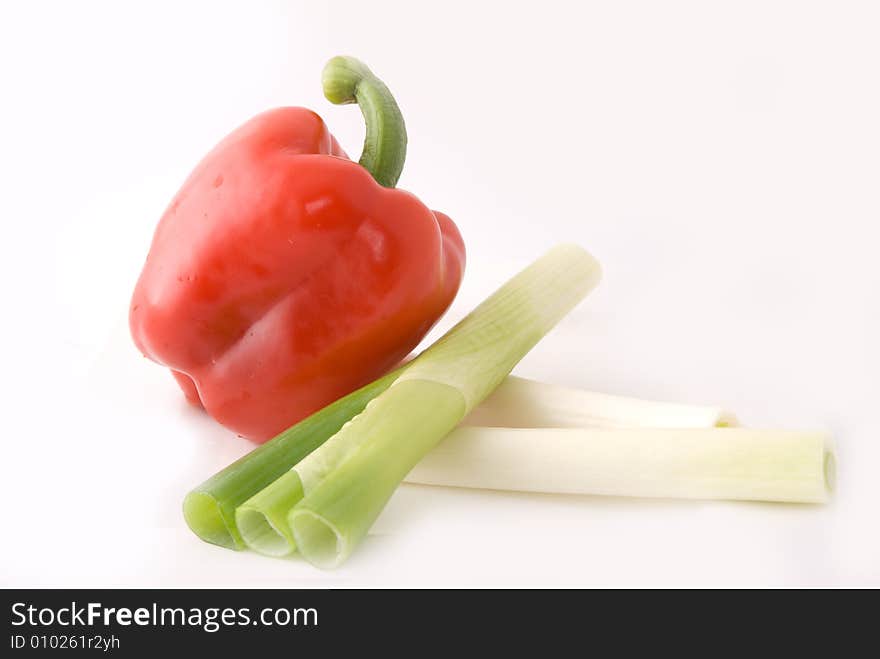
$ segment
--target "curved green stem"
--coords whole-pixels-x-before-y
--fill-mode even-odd
[[[399,179],[405,161],[407,141],[405,124],[398,106],[386,85],[373,74],[366,65],[353,57],[338,56],[333,58],[325,65],[322,75],[323,90],[326,98],[334,104],[358,103],[366,123],[366,135],[359,163],[368,170],[378,183],[386,187],[394,187]]]

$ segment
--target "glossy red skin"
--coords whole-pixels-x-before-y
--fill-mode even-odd
[[[172,369],[188,400],[201,405],[224,426],[260,443],[319,409],[391,369],[411,351],[446,310],[459,288],[465,261],[464,245],[456,226],[445,214],[431,211],[408,192],[381,187],[362,166],[349,160],[317,114],[302,108],[279,108],[259,115],[228,136],[197,166],[162,217],[131,301],[130,326],[135,343],[145,356]]]

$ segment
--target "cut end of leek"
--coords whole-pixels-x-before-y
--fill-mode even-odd
[[[218,500],[210,494],[198,491],[192,491],[185,497],[183,505],[183,512],[186,523],[193,532],[202,539],[207,542],[227,548],[236,550],[244,548],[244,544],[237,532],[234,524],[226,520]]]
[[[236,523],[244,541],[248,547],[264,555],[279,557],[290,555],[294,548],[292,543],[276,525],[272,523],[268,515],[252,507],[242,506],[236,512]]]
[[[243,540],[248,547],[260,553],[276,557],[285,556],[293,552],[296,546],[287,522],[287,512],[303,498],[303,486],[296,471],[290,470],[267,487],[257,493],[236,510],[235,521]]]
[[[830,494],[836,489],[836,457],[832,449],[826,447],[823,464],[823,471],[824,475],[826,492]]]
[[[317,567],[324,569],[331,569],[336,567],[344,561],[350,551],[348,545],[339,530],[325,518],[310,510],[294,508],[287,519],[293,534],[294,540],[299,551],[305,559]]]

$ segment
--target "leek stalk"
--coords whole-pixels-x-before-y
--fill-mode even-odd
[[[307,560],[320,567],[334,567],[346,559],[366,533],[400,482],[419,460],[444,437],[503,380],[522,357],[597,284],[601,273],[597,262],[580,247],[565,245],[553,249],[513,278],[405,368],[390,387],[374,399],[340,431],[296,465],[290,475],[267,486],[239,508],[237,518],[244,542],[257,551],[277,555],[298,549]],[[288,505],[303,496],[288,512],[285,525],[276,504]]]
[[[823,433],[732,428],[700,429],[527,429],[460,427],[419,462],[407,477],[409,483],[521,491],[642,497],[749,500],[810,503],[825,503],[834,485],[835,458],[829,437]]]

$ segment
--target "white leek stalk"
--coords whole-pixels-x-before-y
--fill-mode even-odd
[[[735,426],[737,422],[734,416],[720,408],[715,407],[659,402],[606,394],[539,382],[514,376],[510,376],[481,404],[470,413],[462,424],[470,426],[490,426],[522,428],[556,427],[563,428],[704,428]]]
[[[833,486],[835,464],[834,453],[826,434],[813,432],[769,431],[734,428],[700,429],[527,429],[460,427],[421,460],[405,479],[410,483],[520,491],[644,497],[750,500],[786,502],[825,502]]]

